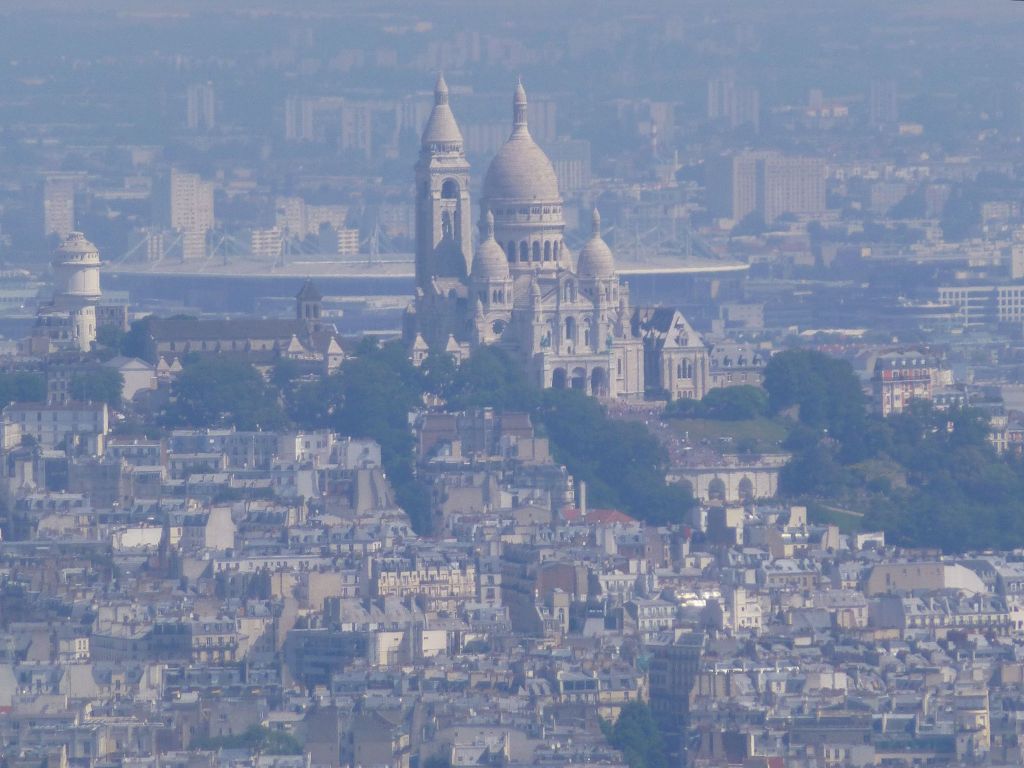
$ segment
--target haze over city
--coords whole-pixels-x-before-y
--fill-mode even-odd
[[[0,6],[0,768],[848,768],[1024,765],[1024,70],[1024,5],[1010,0],[873,2],[333,0],[4,1]]]

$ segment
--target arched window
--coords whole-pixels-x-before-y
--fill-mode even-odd
[[[552,260],[552,246],[550,241],[545,241],[544,246],[544,261],[548,262]]]
[[[539,241],[535,241],[533,244],[532,250],[533,262],[540,262],[541,258],[541,246]]]
[[[442,199],[457,199],[459,195],[459,185],[454,179],[448,179],[442,184],[441,195]]]
[[[526,241],[520,241],[520,251],[519,258],[520,262],[529,262],[529,249],[528,245]]]
[[[570,317],[565,320],[565,337],[566,341],[574,341],[576,337],[576,323],[574,318]]]

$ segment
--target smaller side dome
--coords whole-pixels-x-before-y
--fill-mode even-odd
[[[494,237],[494,216],[488,209],[481,227],[481,241],[473,258],[471,275],[474,280],[503,280],[509,278],[509,268],[505,253]]]
[[[590,238],[583,247],[579,255],[577,272],[580,277],[599,278],[610,278],[615,276],[614,257],[610,248],[601,236],[600,223],[600,215],[596,207],[593,212],[593,230]]]

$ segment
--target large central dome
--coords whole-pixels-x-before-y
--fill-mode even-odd
[[[551,161],[530,135],[527,124],[527,103],[525,90],[520,82],[516,88],[514,100],[514,127],[511,135],[492,160],[484,179],[483,196],[493,209],[495,201],[522,202],[560,202],[558,181]]]

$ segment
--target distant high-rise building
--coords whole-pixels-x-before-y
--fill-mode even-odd
[[[348,207],[344,205],[309,205],[300,197],[281,197],[277,198],[275,202],[276,214],[275,225],[288,238],[304,239],[311,235],[319,238],[322,227],[326,226],[339,231],[345,229],[348,217]],[[335,247],[331,246],[327,252],[333,252]]]
[[[823,159],[806,157],[787,157],[779,155],[771,155],[758,162],[757,188],[759,195],[758,206],[766,222],[773,222],[784,213],[801,214],[821,214],[826,209],[825,166]]]
[[[589,141],[576,139],[566,139],[549,144],[549,156],[555,169],[562,194],[569,197],[589,188],[591,181],[591,147]]]
[[[341,110],[341,148],[346,151],[362,154],[368,159],[380,151],[396,149],[402,122],[402,109],[400,103],[383,101],[355,101],[346,99]]]
[[[172,170],[170,185],[170,225],[182,235],[182,257],[186,260],[206,257],[206,237],[208,232],[214,228],[214,199],[212,183],[203,180],[199,175]]]
[[[306,142],[323,141],[327,136],[334,137],[340,129],[345,102],[343,97],[313,97],[291,96],[285,100],[284,117],[284,128],[285,140],[293,142]]]
[[[306,205],[304,200],[299,197],[282,197],[276,198],[275,205],[276,212],[275,225],[287,236],[302,239],[308,235]]]
[[[250,234],[250,254],[255,258],[263,260],[277,259],[281,256],[283,244],[282,231],[277,227],[262,229],[253,229]]]
[[[542,143],[549,143],[557,140],[557,113],[556,102],[552,99],[543,98],[531,100],[528,108],[531,131],[536,140]]]
[[[757,210],[766,223],[770,223],[784,213],[817,214],[825,211],[825,167],[822,159],[786,157],[772,152],[747,152],[708,160],[705,172],[708,190],[708,205],[714,215],[739,221]]]
[[[507,125],[494,120],[493,122],[485,122],[467,123],[464,130],[466,151],[471,154],[478,155],[493,155],[502,145],[507,137]]]
[[[343,228],[336,230],[337,246],[337,253],[340,255],[356,255],[359,251],[360,240],[359,237],[359,230],[354,228]]]
[[[877,80],[870,83],[869,100],[869,118],[871,125],[875,126],[899,123],[898,94],[897,86],[894,80]]]
[[[214,86],[212,82],[189,85],[186,92],[186,122],[189,130],[209,131],[216,127],[216,99]]]
[[[713,215],[739,221],[758,208],[757,176],[757,161],[763,154],[743,153],[739,155],[722,156],[709,159],[705,164],[705,171],[708,206]]]
[[[707,103],[707,118],[712,121],[725,121],[730,128],[737,128],[744,125],[750,125],[755,132],[759,130],[760,122],[760,94],[756,88],[739,84],[731,77],[713,79],[708,82]]]
[[[286,98],[285,109],[285,137],[286,141],[307,142],[314,141],[315,137],[314,121],[315,111],[315,100],[295,96]]]
[[[739,154],[714,158],[706,162],[706,180],[708,205],[714,215],[738,221],[755,211],[759,212],[765,222],[771,223],[784,213],[803,214],[817,214],[825,211],[825,162],[819,158],[789,157],[773,152],[745,152]]]
[[[412,238],[415,233],[415,208],[412,204],[405,202],[381,203],[377,210],[377,225],[390,237]]]
[[[44,236],[55,234],[64,239],[74,230],[75,218],[75,183],[71,179],[59,177],[50,177],[45,180],[43,191],[44,225]]]
[[[150,229],[145,232],[145,239],[146,257],[148,261],[158,261],[163,258],[165,251],[166,243],[163,231],[156,229]]]
[[[343,205],[306,205],[306,214],[307,234],[316,234],[322,225],[326,224],[337,230],[345,228],[348,217],[348,207]]]

